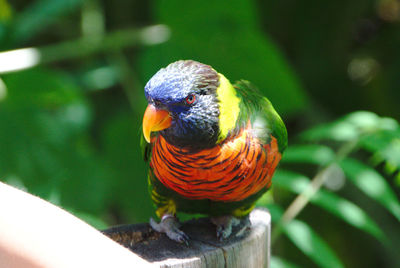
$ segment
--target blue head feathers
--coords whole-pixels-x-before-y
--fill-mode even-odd
[[[219,108],[216,96],[216,90],[219,85],[219,77],[217,72],[209,66],[192,60],[183,60],[172,63],[159,71],[149,80],[145,87],[145,94],[147,101],[158,109],[167,110],[172,118],[172,122],[170,127],[159,132],[168,142],[177,146],[186,147],[203,147],[212,146],[216,142],[219,130],[218,125]]]

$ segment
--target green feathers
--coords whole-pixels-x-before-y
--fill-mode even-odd
[[[219,74],[220,80],[220,84],[216,91],[216,95],[219,102],[219,134],[217,143],[223,142],[225,138],[235,130],[239,130],[244,127],[249,123],[253,125],[253,134],[264,142],[268,142],[271,135],[277,138],[280,152],[283,152],[287,146],[287,133],[286,128],[282,120],[273,107],[271,103],[266,97],[262,96],[256,87],[249,82],[244,80],[238,81],[233,85],[221,74]]]
[[[248,81],[244,80],[240,80],[234,84],[234,88],[236,89],[237,93],[241,100],[240,105],[240,114],[237,123],[237,127],[242,127],[250,121],[253,129],[253,134],[263,142],[269,144],[270,134],[277,139],[279,150],[281,153],[286,149],[288,140],[286,128],[282,120],[270,102],[266,97],[262,96],[258,89]]]

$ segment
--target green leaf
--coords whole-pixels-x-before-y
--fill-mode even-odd
[[[320,189],[310,200],[310,202],[324,209],[340,219],[351,225],[372,235],[378,239],[386,242],[387,240],[384,234],[376,223],[357,205],[335,194],[322,189]],[[310,185],[310,180],[306,177],[300,174],[283,170],[277,170],[274,179],[274,185],[286,189],[295,193],[299,194],[307,190]]]
[[[398,127],[398,123],[394,120],[390,118],[382,118],[371,112],[365,111],[357,111],[341,118],[333,122],[317,126],[302,133],[301,138],[305,140],[315,141],[324,140],[344,141],[348,141],[360,138],[362,134],[372,133],[377,131],[390,130],[396,129]]]
[[[261,204],[257,203],[260,205],[267,208],[271,215],[271,218],[272,222],[278,222],[281,218],[283,213],[283,209],[277,204],[272,203],[266,204]]]
[[[297,220],[293,220],[284,227],[284,232],[287,236],[300,250],[317,264],[322,267],[332,267],[339,268],[344,266],[338,258],[334,252],[324,240],[305,223],[301,221]]]
[[[374,152],[380,151],[390,145],[392,141],[400,139],[400,128],[395,128],[397,129],[389,130],[383,130],[377,133],[370,133],[361,138],[360,142],[361,146],[369,151]]]
[[[293,145],[288,147],[285,152],[282,159],[283,162],[292,163],[308,163],[320,165],[325,165],[331,162],[335,159],[335,154],[332,149],[326,146],[314,144],[309,145]]]
[[[104,124],[104,128],[101,132],[101,137],[102,147],[105,152],[106,160],[108,164],[112,169],[114,173],[114,177],[119,179],[113,181],[109,190],[111,197],[109,201],[122,212],[119,212],[131,221],[140,222],[147,221],[152,214],[154,210],[148,191],[147,178],[147,171],[148,167],[143,159],[140,148],[140,118],[133,117],[127,113],[117,113]]]
[[[319,191],[314,197],[311,202],[317,204],[349,224],[374,236],[379,240],[386,242],[388,242],[384,234],[376,223],[369,217],[367,213],[363,211],[360,207],[353,203],[330,192],[324,191]]]
[[[382,162],[386,162],[386,171],[390,174],[394,172],[400,168],[400,128],[397,129],[381,131],[377,133],[373,133],[363,136],[360,140],[360,145],[365,149],[373,153],[374,153],[372,159],[375,164],[378,164]]]
[[[8,89],[7,95],[5,101],[16,108],[20,108],[24,107],[36,109],[55,109],[62,105],[70,104],[76,101],[82,101],[82,95],[80,90],[71,78],[71,77],[59,71],[56,71],[43,68],[35,68],[29,70],[21,71],[17,73],[11,73],[7,74],[2,77]]]
[[[343,118],[339,120],[331,123],[319,125],[315,127],[305,131],[300,136],[303,140],[312,141],[328,140],[341,141],[341,142],[346,141],[352,140],[358,138],[360,134],[355,126],[350,123],[346,121]]]
[[[0,104],[0,178],[17,177],[30,192],[64,206],[87,212],[98,212],[105,207],[106,196],[109,192],[110,173],[108,167],[94,149],[93,144],[87,139],[91,117],[91,108],[80,90],[69,76],[59,72],[37,68],[35,69],[4,75],[4,82],[7,86],[7,96]]]
[[[316,263],[322,267],[344,267],[340,260],[336,256],[332,250],[319,235],[312,230],[307,224],[299,220],[294,219],[285,225],[282,225],[283,231],[292,242],[306,255]],[[271,214],[271,218],[273,222],[278,222],[281,218],[283,214],[283,209],[279,205],[275,204],[269,204],[267,207]]]
[[[298,79],[282,53],[268,35],[257,26],[258,22],[257,16],[258,12],[254,1],[245,1],[235,0],[229,1],[229,9],[225,1],[219,0],[187,1],[170,0],[168,1],[156,1],[155,8],[155,14],[156,20],[169,26],[173,33],[169,42],[153,48],[146,48],[140,60],[142,74],[144,79],[148,79],[159,69],[178,59],[190,59],[197,60],[210,65],[233,82],[243,78],[255,84],[271,101],[280,113],[291,113],[303,109],[307,106],[307,97]]]
[[[276,256],[271,256],[271,258],[270,262],[271,268],[298,268],[300,267],[288,261]]]
[[[367,195],[378,202],[382,205],[389,211],[400,221],[400,204],[395,194],[390,186],[382,176],[372,168],[355,159],[348,158],[341,161],[340,165],[344,171],[350,181],[351,181],[362,191]]]
[[[16,43],[27,40],[36,34],[43,29],[47,27],[52,23],[59,17],[67,13],[72,11],[79,6],[83,2],[80,0],[37,0],[27,8],[21,13],[19,15],[15,22],[13,30],[13,36]]]

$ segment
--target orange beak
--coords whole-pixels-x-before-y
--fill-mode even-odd
[[[167,128],[170,127],[172,119],[171,118],[168,111],[160,109],[156,109],[153,105],[149,104],[146,109],[143,119],[143,133],[145,138],[148,143],[150,143],[151,132],[159,131]]]

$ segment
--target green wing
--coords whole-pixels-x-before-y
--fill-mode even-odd
[[[249,82],[244,80],[235,82],[234,87],[237,91],[238,95],[241,99],[240,108],[240,113],[238,121],[240,126],[246,125],[249,119],[253,129],[253,134],[262,141],[269,144],[270,135],[276,138],[278,142],[279,151],[282,152],[286,149],[288,141],[287,138],[287,130],[282,120],[268,99],[262,95],[256,87]]]

